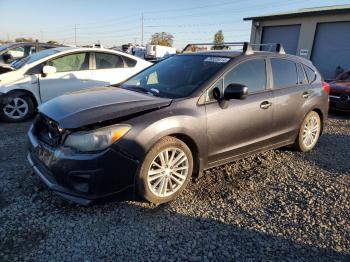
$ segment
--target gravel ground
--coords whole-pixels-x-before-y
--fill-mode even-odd
[[[324,134],[313,152],[306,154],[284,150],[275,150],[206,171],[205,176],[191,185],[175,202],[159,206],[128,201],[83,207],[63,201],[44,186],[36,176],[32,175],[24,157],[25,133],[30,124],[0,124],[0,261],[129,261],[146,260],[177,261],[181,260],[198,261],[262,260],[337,261],[350,261],[350,118],[345,116],[331,116]]]

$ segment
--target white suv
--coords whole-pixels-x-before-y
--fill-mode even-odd
[[[84,48],[60,47],[58,48],[48,49],[34,54],[15,62],[11,66],[13,71],[5,73],[0,75],[0,100],[2,100],[0,111],[0,115],[3,120],[10,122],[20,122],[30,117],[35,111],[37,106],[55,97],[65,93],[95,87],[120,83],[135,74],[151,65],[152,63],[124,53],[107,49],[95,48]]]

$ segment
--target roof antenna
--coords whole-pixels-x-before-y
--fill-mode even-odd
[[[284,49],[282,44],[278,43],[276,45],[276,52],[277,52],[281,54],[286,54],[285,50]]]

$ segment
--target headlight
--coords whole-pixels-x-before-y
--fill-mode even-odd
[[[92,151],[103,150],[117,141],[122,137],[130,130],[131,126],[118,124],[116,125],[110,126],[97,129],[90,131],[86,131],[76,132],[69,135],[65,141],[64,145],[75,149],[81,151]]]

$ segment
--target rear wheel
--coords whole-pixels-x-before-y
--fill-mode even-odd
[[[141,197],[153,203],[164,203],[172,200],[184,190],[188,183],[191,177],[193,169],[193,158],[190,150],[184,142],[173,137],[165,137],[156,144],[149,152],[146,156],[139,172],[137,179],[138,192]]]
[[[0,115],[3,120],[7,122],[21,122],[27,119],[33,115],[34,111],[34,104],[32,100],[29,96],[18,96],[14,95],[14,96],[10,101],[9,103],[3,106],[2,106]]]
[[[314,111],[312,111],[307,114],[302,123],[299,132],[298,136],[295,142],[294,147],[300,151],[305,152],[312,150],[315,146],[319,138],[321,131],[321,121],[320,117],[318,113]]]

